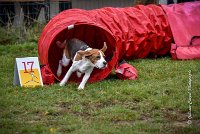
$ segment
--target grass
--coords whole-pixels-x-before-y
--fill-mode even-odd
[[[103,133],[148,134],[162,133],[179,134],[195,134],[200,133],[200,97],[200,60],[180,61],[173,61],[170,57],[166,57],[157,59],[141,59],[129,61],[130,64],[136,67],[139,73],[139,77],[136,81],[122,80],[117,79],[113,72],[104,80],[98,83],[88,84],[85,90],[81,91],[76,90],[78,84],[72,83],[64,87],[60,87],[57,83],[53,85],[49,86],[30,88],[22,88],[18,86],[13,86],[13,77],[15,58],[18,57],[37,56],[37,45],[34,41],[21,44],[5,45],[0,45],[0,128],[0,133],[8,134],[11,133],[21,134],[26,133],[53,133],[57,134],[68,133],[80,134],[85,133],[99,134]],[[191,70],[192,76],[191,78],[192,82],[192,125],[187,124],[188,118],[189,106],[188,102],[189,98],[188,88],[189,78],[189,70]]]

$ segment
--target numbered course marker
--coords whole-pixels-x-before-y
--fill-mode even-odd
[[[38,59],[37,57],[28,57],[24,58],[16,58],[16,60],[14,72],[14,80],[13,84],[16,85],[20,85],[26,87],[32,87],[39,86],[43,86],[43,84],[40,69]]]

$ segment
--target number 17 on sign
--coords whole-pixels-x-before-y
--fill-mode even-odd
[[[39,64],[38,59],[37,57],[27,57],[25,58],[16,58],[15,70],[14,75],[14,85],[19,85],[27,87],[28,85],[28,87],[43,86],[43,84],[41,76]]]

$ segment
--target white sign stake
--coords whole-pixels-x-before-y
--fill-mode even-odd
[[[24,58],[16,58],[16,60],[14,72],[14,79],[13,84],[16,85],[20,85],[24,87],[28,87],[43,86],[42,78],[41,75],[40,68],[38,60],[38,57],[28,57]]]

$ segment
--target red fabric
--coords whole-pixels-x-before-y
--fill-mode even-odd
[[[158,55],[164,55],[170,51],[170,47],[172,40],[172,36],[168,22],[165,14],[163,10],[160,6],[152,5],[145,6],[141,5],[140,6],[124,8],[113,8],[109,7],[100,9],[92,10],[83,10],[77,9],[67,10],[60,13],[53,18],[45,27],[40,37],[38,44],[38,50],[40,62],[47,65],[50,69],[50,70],[58,80],[61,80],[68,69],[69,68],[64,68],[63,73],[61,77],[57,78],[56,73],[59,61],[62,57],[62,49],[56,45],[56,41],[63,41],[66,39],[77,38],[87,43],[90,47],[95,48],[102,48],[104,40],[107,42],[108,48],[105,54],[108,61],[108,66],[106,69],[102,70],[95,69],[90,77],[89,82],[99,81],[105,78],[114,68],[117,62],[122,58],[127,59],[145,58],[149,56],[155,57]],[[78,78],[74,74],[71,79],[73,81],[79,81],[82,80]],[[69,30],[67,27],[70,25],[74,25],[74,28]]]
[[[134,67],[127,63],[124,63],[120,65],[116,68],[115,72],[118,78],[122,79],[123,80],[128,80],[126,79],[130,80],[134,80],[137,79],[138,75],[138,73],[136,69]]]
[[[43,84],[48,85],[50,85],[54,83],[55,82],[54,77],[54,76],[51,72],[49,68],[47,66],[43,66],[42,68],[41,66],[41,72],[43,83]]]
[[[200,45],[200,39],[198,38],[193,38],[200,36],[200,1],[196,1],[198,2],[190,2],[178,4],[166,5],[162,5],[163,8],[166,13],[167,17],[168,20],[171,28],[175,43],[172,47],[171,52],[173,60],[174,59],[199,59],[200,57],[200,49],[199,51]]]

